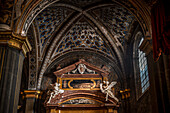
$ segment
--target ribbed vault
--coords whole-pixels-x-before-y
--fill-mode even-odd
[[[75,1],[77,0],[69,1],[62,0],[52,4],[40,12],[38,14],[34,20],[33,25],[35,34],[37,49],[37,64],[39,66],[38,71],[38,81],[37,88],[40,89],[42,81],[43,76],[50,67],[58,65],[57,61],[60,57],[64,57],[64,55],[68,55],[68,58],[70,53],[79,52],[83,52],[83,54],[98,55],[103,59],[109,59],[108,62],[112,62],[116,65],[109,64],[115,70],[114,73],[121,77],[125,76],[124,61],[124,49],[125,51],[127,41],[130,37],[131,32],[134,27],[133,23],[137,22],[136,16],[129,10],[123,5],[117,2],[97,0],[95,1],[88,0],[82,1]]]

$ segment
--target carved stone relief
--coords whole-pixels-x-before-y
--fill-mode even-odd
[[[115,99],[117,102],[119,101],[115,96],[113,93],[111,88],[118,82],[111,82],[109,85],[109,81],[103,81],[103,83],[100,84],[100,88],[102,93],[106,94],[106,101],[108,101],[108,96]],[[104,83],[105,85],[102,84]],[[103,88],[104,88],[104,89],[103,90]]]
[[[54,98],[58,95],[64,93],[64,90],[63,90],[59,88],[60,84],[56,83],[54,84],[50,84],[52,88],[52,90],[50,90],[46,93],[48,94],[47,100],[48,99],[47,103],[51,103],[51,99]]]
[[[71,72],[74,74],[76,73],[85,74],[86,71],[88,74],[93,73],[91,74],[95,74],[97,73],[93,70],[88,69],[86,66],[87,65],[81,64],[79,64],[77,68]]]
[[[79,98],[81,99],[76,99],[70,100],[64,103],[61,104],[101,104],[99,102],[89,99]]]

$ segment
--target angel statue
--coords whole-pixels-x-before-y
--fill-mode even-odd
[[[63,90],[59,88],[60,84],[56,82],[55,84],[50,84],[50,87],[51,85],[53,90],[50,92],[50,96],[49,99],[47,103],[51,103],[50,102],[53,97],[54,99],[56,95],[64,93],[64,90]]]
[[[116,98],[111,90],[111,88],[118,82],[111,82],[110,86],[109,83],[109,81],[102,81],[104,82],[102,83],[100,83],[100,88],[102,93],[106,94],[106,102],[108,100],[108,96],[111,96],[109,97],[114,98],[117,102],[120,101]],[[103,83],[105,84],[103,87]],[[104,88],[104,89],[103,90],[103,88]]]

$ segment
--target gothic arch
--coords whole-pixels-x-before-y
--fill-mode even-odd
[[[50,46],[49,44],[49,48],[47,52],[47,56],[43,56],[45,57],[43,64],[42,62],[42,67],[40,72],[38,84],[38,88],[40,88],[41,83],[43,76],[44,73],[48,66],[51,62],[51,61],[57,59],[55,58],[56,59],[51,59],[51,58],[53,55],[56,48],[56,44],[57,46],[59,42],[62,43],[60,42],[64,39],[62,38],[65,33],[68,32],[69,26],[70,28],[73,24],[72,23],[78,19],[83,15],[79,14],[78,15],[76,19],[75,17],[70,20],[72,22],[68,22],[68,23],[62,30],[59,34],[57,34],[52,42],[53,42]],[[111,46],[113,47],[113,51],[117,51],[113,53],[115,53],[115,56],[119,56],[117,58],[118,60],[116,61],[120,62],[121,68],[121,70],[125,70],[124,69],[122,62],[123,62],[123,61],[118,50],[116,49],[118,48]],[[111,43],[115,45],[113,42]],[[123,71],[123,75],[124,75],[124,71]],[[101,37],[103,39],[104,39],[104,35],[103,38]],[[106,38],[105,40],[108,41],[106,40],[107,38],[107,36]],[[110,41],[109,39],[108,43]],[[102,31],[97,31],[100,32]],[[88,50],[87,48],[86,51]],[[61,41],[59,41],[60,39]],[[72,49],[71,51],[73,51]]]
[[[41,12],[46,8],[51,5],[59,6],[73,9],[74,14],[73,14],[71,19],[69,18],[66,19],[65,25],[61,25],[60,27],[55,30],[52,37],[55,37],[55,39],[51,40],[51,39],[46,43],[48,43],[46,47],[47,49],[42,54],[40,60],[41,58],[41,68],[39,73],[38,88],[40,88],[41,81],[44,73],[49,63],[52,59],[51,60],[51,56],[58,41],[62,39],[62,36],[65,31],[67,31],[74,21],[79,18],[83,15],[95,24],[96,28],[99,29],[99,30],[109,42],[113,49],[113,50],[115,53],[121,66],[121,69],[125,76],[124,65],[123,53],[120,51],[123,51],[123,47],[121,45],[119,49],[118,46],[115,44],[122,45],[116,39],[112,33],[107,29],[106,28],[99,20],[92,16],[89,12],[90,11],[97,8],[100,8],[108,6],[113,6],[113,4],[117,4],[124,8],[132,13],[133,16],[134,14],[136,19],[137,19],[141,26],[144,32],[144,34],[148,31],[146,26],[148,25],[146,24],[140,23],[141,18],[142,20],[140,13],[137,15],[136,16],[135,7],[131,4],[133,3],[128,2],[129,6],[130,5],[134,7],[130,9],[128,9],[128,5],[124,4],[124,2],[120,3],[117,1],[111,2],[111,5],[106,3],[102,5],[100,3],[96,6],[88,7],[84,9],[82,9],[78,7],[66,4],[61,3],[57,4],[53,4],[56,2],[60,2],[58,0],[54,0],[50,1],[47,1],[43,3],[43,1],[40,3],[37,2],[36,6],[32,6],[37,8],[33,8],[32,13],[30,9],[30,13],[24,14],[17,20],[22,20],[21,23],[16,23],[18,24],[16,27],[16,32],[23,34],[22,30],[24,29],[26,31],[24,31],[26,34],[29,27],[32,22],[37,16]],[[65,29],[62,29],[60,33],[57,33],[57,30],[62,27],[61,26]],[[26,19],[21,19],[22,17],[24,15],[28,15],[24,17]],[[21,30],[20,27],[18,30],[17,26],[21,26]],[[28,16],[31,15],[32,14],[32,16]],[[143,26],[144,24],[145,26],[145,27]],[[146,20],[145,18],[144,20]],[[45,55],[46,53],[46,57]],[[30,3],[31,5],[31,2]],[[31,19],[28,19],[29,18]],[[69,19],[71,20],[68,20]]]

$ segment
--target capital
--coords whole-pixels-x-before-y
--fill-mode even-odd
[[[23,53],[26,57],[26,53],[31,51],[32,48],[29,42],[27,37],[25,36],[18,35],[13,33],[14,32],[6,31],[1,31],[0,34],[0,46],[7,46],[19,49],[20,51],[21,49]]]
[[[24,90],[24,92],[21,92],[21,93],[24,99],[25,98],[39,98],[41,95],[41,91],[37,90]]]

